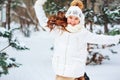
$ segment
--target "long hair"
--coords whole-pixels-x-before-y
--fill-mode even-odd
[[[50,16],[48,19],[47,25],[50,29],[51,30],[52,30],[56,27],[60,28],[58,29],[67,30],[65,28],[67,25],[67,18],[65,16],[65,12],[60,11],[58,12],[56,13],[58,14]]]
[[[66,31],[65,27],[67,26],[67,18],[65,16],[65,12],[59,11],[58,11],[57,15],[53,15],[48,18],[47,26],[51,29],[49,30],[53,30],[56,26],[57,27],[61,29]],[[77,6],[81,9],[83,9],[84,6],[81,0],[73,0],[70,5],[71,6]]]

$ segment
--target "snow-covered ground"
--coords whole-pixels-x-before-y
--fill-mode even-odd
[[[18,68],[11,68],[9,74],[7,75],[2,75],[4,76],[0,77],[0,80],[55,80],[55,75],[52,69],[51,61],[53,53],[50,49],[52,45],[53,40],[49,35],[49,33],[41,31],[37,32],[32,33],[30,38],[26,38],[21,35],[17,35],[19,36],[18,39],[25,43],[30,49],[31,50],[21,51],[17,51],[11,47],[6,50],[9,54],[11,57],[15,57],[17,60],[17,62],[23,64]],[[112,47],[112,48],[119,52],[116,54],[112,54],[108,49],[104,50],[101,51],[104,53],[108,53],[110,57],[110,60],[104,60],[102,64],[103,65],[89,65],[86,67],[86,71],[91,80],[120,80],[120,60],[119,62],[120,56],[120,45],[116,45],[118,46]]]

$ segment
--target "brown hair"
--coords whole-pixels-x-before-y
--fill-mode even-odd
[[[60,11],[56,14],[58,15],[53,15],[48,18],[47,26],[51,29],[50,30],[54,29],[56,27],[61,28],[59,29],[65,30],[65,28],[67,25],[67,18],[65,16],[65,12]]]
[[[53,15],[48,18],[47,26],[51,29],[49,30],[53,30],[56,26],[57,27],[61,29],[66,31],[65,27],[67,26],[67,18],[65,16],[65,12],[60,11],[56,14],[58,15]],[[70,6],[77,6],[81,9],[83,9],[83,5],[84,6],[82,2],[83,1],[78,0],[74,0],[72,1]]]

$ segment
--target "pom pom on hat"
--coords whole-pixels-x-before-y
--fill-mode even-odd
[[[77,6],[81,9],[83,9],[84,5],[83,5],[82,1],[78,0],[73,0],[70,5],[71,6]]]

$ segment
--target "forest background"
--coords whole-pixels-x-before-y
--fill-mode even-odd
[[[14,36],[14,32],[15,30],[19,30],[25,37],[30,37],[32,33],[32,32],[36,32],[41,30],[41,28],[38,22],[34,9],[34,4],[36,0],[0,0],[0,38],[7,38],[8,40],[8,46],[3,47],[3,46],[0,45],[0,75],[4,74],[8,74],[9,70],[9,68],[15,67],[19,67],[21,65],[16,63],[15,58],[9,58],[8,53],[8,52],[4,51],[9,47],[12,47],[19,50],[26,50],[30,49],[28,48],[24,45],[21,46],[18,40],[13,37]],[[120,33],[120,4],[120,0],[82,0],[84,4],[84,7],[83,12],[85,15],[85,27],[89,29],[91,32],[95,32],[96,34],[115,35],[119,35]],[[59,11],[66,11],[70,5],[70,2],[73,0],[47,0],[47,1],[43,6],[47,16],[49,17],[51,15],[55,14]],[[102,60],[105,59],[109,59],[109,56],[104,56],[100,54],[99,55],[100,59],[97,58],[97,62],[96,59],[93,59],[95,53],[93,53],[91,58],[90,56],[87,64],[91,63],[91,59],[95,64],[101,64]],[[95,43],[93,48],[93,44],[88,44],[88,48],[91,49],[91,45],[93,49],[97,46],[99,48]],[[114,46],[113,44],[111,45],[101,45],[104,50],[105,47],[109,47]],[[13,22],[19,24],[17,27],[13,25],[11,25]],[[110,51],[113,53],[118,53],[113,50]],[[8,59],[9,59],[13,62],[7,62]],[[101,28],[99,30],[98,24]],[[0,43],[2,43],[2,40],[0,40]],[[92,52],[90,51],[89,51],[90,53]],[[32,31],[31,29],[32,26]],[[117,24],[117,28],[116,26]],[[52,47],[51,48],[52,50]]]

